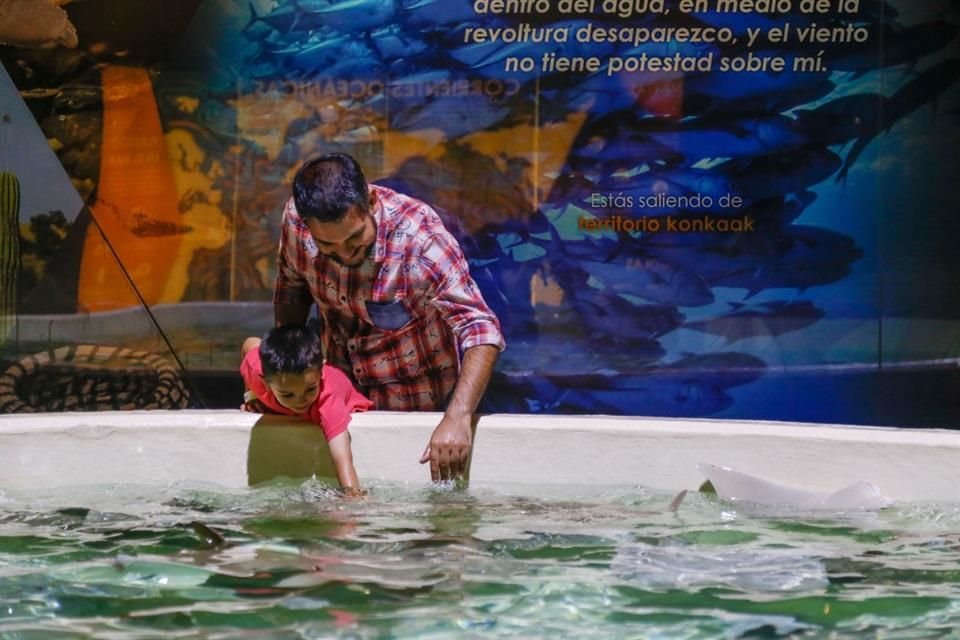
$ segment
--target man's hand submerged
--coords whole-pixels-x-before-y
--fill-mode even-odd
[[[431,478],[434,482],[460,479],[467,474],[472,447],[472,434],[469,415],[461,418],[452,418],[445,415],[433,433],[429,442],[420,458],[420,464],[430,462]]]

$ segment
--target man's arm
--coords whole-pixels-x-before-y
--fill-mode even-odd
[[[423,274],[429,285],[428,294],[432,305],[439,310],[445,322],[455,337],[462,354],[462,361],[457,383],[443,418],[435,430],[421,458],[421,463],[431,460],[431,476],[434,481],[454,479],[467,472],[472,444],[471,422],[473,413],[476,409],[489,381],[500,350],[504,349],[505,343],[498,320],[483,298],[479,289],[471,276],[466,258],[454,237],[440,225],[436,216],[437,225],[431,229],[432,233],[424,241],[419,258]]]
[[[496,346],[484,344],[472,347],[465,350],[459,378],[443,418],[433,433],[426,449],[420,459],[421,464],[430,461],[431,477],[433,481],[457,479],[467,473],[472,447],[472,417],[487,387],[500,351]]]
[[[277,274],[274,285],[274,306],[275,326],[286,324],[306,324],[312,304],[311,296],[303,272],[303,266],[307,261],[297,240],[296,226],[293,220],[295,215],[291,198],[286,204],[283,212],[277,258]]]
[[[499,349],[492,345],[478,345],[468,349],[464,354],[462,366],[458,381],[445,413],[446,417],[470,416],[475,412],[490,380],[496,362],[499,356]]]

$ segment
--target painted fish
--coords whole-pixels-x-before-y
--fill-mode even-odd
[[[312,17],[304,17],[304,13],[295,6],[290,4],[277,7],[265,14],[259,14],[251,1],[249,7],[250,18],[244,29],[244,33],[253,34],[253,38],[260,40],[267,36],[261,36],[263,28],[258,25],[264,24],[274,31],[284,35],[297,31],[311,31],[323,27],[323,21]]]
[[[884,130],[889,131],[895,124],[920,107],[933,101],[960,79],[960,59],[946,59],[937,63],[920,73],[883,102],[883,108],[881,120],[875,129],[866,132],[858,138],[844,160],[843,165],[836,178],[838,182],[845,179],[855,162],[874,138]]]
[[[368,81],[377,80],[383,82],[386,78],[386,65],[379,61],[368,43],[358,40],[348,40],[339,51],[338,56],[331,64],[321,65],[314,69],[311,79],[324,78],[340,78],[355,81]]]
[[[777,246],[775,255],[757,256],[743,255],[737,260],[731,262],[732,270],[728,273],[709,279],[712,286],[726,286],[746,288],[752,294],[770,288],[794,288],[801,290],[838,281],[850,273],[850,264],[862,257],[862,252],[850,237],[821,228],[793,224],[776,242]],[[695,254],[691,259],[696,260]]]
[[[353,33],[364,32],[382,27],[389,24],[397,15],[396,0],[339,0],[335,2],[310,2],[306,0],[293,0],[294,6],[299,10],[300,14],[310,21],[319,20],[322,25],[335,29],[344,33]]]
[[[644,106],[656,92],[666,91],[681,81],[683,77],[682,73],[649,72],[619,73],[609,77],[605,70],[590,75],[575,84],[571,85],[565,76],[558,77],[554,83],[549,76],[542,84],[542,94],[541,99],[549,114],[551,109],[565,113],[581,111],[596,115],[637,109],[640,113],[655,112]],[[684,91],[676,96],[678,103],[683,103]],[[547,119],[563,119],[557,117]]]
[[[393,24],[388,26],[377,29],[370,34],[372,45],[382,61],[389,63],[395,60],[403,58],[407,59],[425,53],[430,47],[418,34],[406,32],[399,24]]]
[[[700,321],[687,323],[683,327],[719,336],[725,339],[728,344],[741,340],[761,336],[777,336],[804,328],[815,323],[825,316],[824,312],[810,301],[779,301],[762,304],[753,309],[741,309],[734,312]]]
[[[572,148],[567,159],[566,171],[576,173],[591,171],[598,171],[608,174],[627,172],[658,162],[669,165],[678,165],[684,161],[684,157],[673,149],[650,138],[640,136],[618,137],[609,138],[594,137]],[[577,200],[581,202],[588,200],[593,189],[580,194]]]
[[[712,117],[696,118],[679,124],[674,122],[658,130],[648,130],[645,134],[655,142],[687,158],[687,164],[693,164],[702,159],[719,158],[741,158],[777,154],[802,146],[809,140],[804,133],[794,127],[791,119],[778,115]]]
[[[260,53],[251,61],[254,63],[271,62],[281,68],[309,72],[315,72],[335,63],[343,55],[343,51],[350,41],[349,37],[339,35],[308,40],[306,43],[291,45],[287,44],[279,48],[263,47]]]
[[[798,129],[802,130],[813,142],[826,146],[841,144],[866,136],[881,129],[886,97],[877,93],[858,93],[837,98],[811,109],[801,109],[794,112]]]
[[[571,304],[580,312],[582,324],[591,331],[594,338],[601,337],[615,343],[628,343],[632,341],[652,340],[668,333],[680,326],[685,318],[676,307],[669,305],[650,305],[633,303],[620,296],[607,291],[585,287],[573,291]]]
[[[756,158],[745,163],[735,160],[717,167],[717,171],[723,172],[739,187],[738,193],[752,201],[779,196],[787,193],[803,191],[825,180],[842,167],[843,161],[834,153],[828,149],[811,146],[773,155]]]
[[[847,246],[849,239],[838,235],[819,236],[816,228],[789,224],[793,218],[813,200],[807,192],[787,197],[766,200],[746,210],[745,214],[752,216],[756,222],[756,232],[727,234],[691,233],[660,233],[636,240],[640,248],[647,253],[675,263],[688,265],[709,283],[715,286],[719,282],[737,281],[764,273],[764,269],[776,264],[797,249],[795,245],[799,242],[801,246],[813,245],[822,240],[838,251],[837,258],[844,261],[857,259],[860,254],[852,244]],[[816,260],[829,261],[828,248],[816,253]]]
[[[706,111],[745,111],[758,108],[768,112],[779,112],[827,95],[833,90],[834,86],[829,80],[829,72],[791,72],[796,55],[774,50],[757,50],[754,55],[765,57],[783,57],[787,68],[782,72],[760,71],[753,73],[716,70],[710,73],[689,76],[685,79],[684,88],[685,113],[700,113]]]
[[[655,118],[638,113],[636,109],[622,109],[612,112],[603,112],[589,119],[582,127],[572,145],[565,171],[609,174],[629,170],[644,164],[651,165],[658,162],[671,165],[679,164],[683,159],[683,155],[666,145],[662,144],[646,134],[653,126],[647,123]],[[594,189],[591,183],[589,191]]]
[[[610,291],[637,297],[659,304],[694,307],[710,304],[714,299],[713,293],[707,284],[695,271],[676,266],[652,256],[627,250],[616,257],[605,261],[581,259],[576,264]]]

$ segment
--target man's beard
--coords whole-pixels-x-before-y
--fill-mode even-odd
[[[372,252],[373,244],[369,244],[364,251],[359,252],[355,262],[346,262],[342,260],[336,255],[330,255],[329,258],[339,265],[350,268],[354,268],[363,264]]]

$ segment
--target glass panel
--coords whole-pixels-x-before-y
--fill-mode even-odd
[[[464,250],[478,285],[503,325],[508,344],[483,407],[493,410],[808,420],[850,423],[948,425],[956,411],[951,399],[959,331],[950,299],[954,157],[958,30],[944,2],[778,2],[779,12],[736,2],[479,2],[452,0],[227,3],[210,0],[132,3],[108,0],[64,6],[79,38],[77,48],[2,47],[0,59],[16,84],[4,86],[3,162],[31,163],[44,169],[11,171],[45,187],[22,200],[19,218],[23,264],[16,296],[20,330],[5,345],[8,362],[58,335],[50,326],[25,335],[23,318],[78,314],[86,319],[63,329],[63,344],[97,340],[164,354],[192,381],[195,403],[230,407],[238,405],[237,351],[243,338],[269,328],[281,210],[300,163],[323,152],[344,151],[358,158],[370,180],[419,198],[435,207]],[[40,128],[22,126],[27,106]]]

